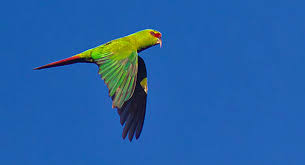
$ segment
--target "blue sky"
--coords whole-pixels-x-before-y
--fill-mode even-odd
[[[77,165],[88,164],[92,165],[141,164],[153,165],[160,164],[190,164],[279,165],[305,165],[305,7],[305,1],[258,0],[254,1],[237,0],[195,1],[166,1],[162,0],[148,1],[102,1],[86,0],[63,1],[59,0],[45,1],[29,0],[27,1],[6,1],[1,5],[0,16],[1,20],[0,33],[1,56],[0,107],[0,164],[11,165],[23,164],[36,165],[72,164]],[[90,64],[78,64],[40,71],[33,71],[32,68],[73,55],[111,40],[150,27],[163,33],[163,49],[156,47],[145,50],[140,55],[145,60],[148,71],[149,91],[146,117],[143,131],[140,139],[131,143],[121,138],[122,127],[119,123],[119,117],[111,105],[106,86],[97,74],[97,66]]]

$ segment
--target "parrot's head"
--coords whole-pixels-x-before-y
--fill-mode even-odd
[[[153,40],[154,45],[160,44],[160,47],[162,47],[162,38],[161,40],[162,34],[161,33],[155,30],[149,30],[150,36],[153,38],[150,40]]]
[[[160,32],[152,29],[147,29],[138,32],[131,35],[132,36],[136,39],[136,42],[138,46],[138,52],[139,52],[152,46],[160,44],[160,48],[162,45],[162,38],[161,40],[162,34]]]

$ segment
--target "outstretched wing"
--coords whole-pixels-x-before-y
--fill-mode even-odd
[[[118,108],[118,113],[120,116],[120,121],[123,126],[125,124],[122,135],[123,139],[125,139],[128,133],[128,137],[131,142],[135,133],[136,140],[137,139],[138,139],[141,133],[143,127],[146,109],[147,93],[147,74],[145,64],[142,58],[138,56],[138,69],[136,85],[135,90],[132,96],[128,101],[123,104],[122,108]]]
[[[94,61],[99,67],[99,73],[107,85],[109,90],[109,94],[113,101],[112,108],[121,108],[124,103],[131,98],[135,89],[135,86],[137,78],[138,62],[137,64],[138,59],[138,55],[136,50],[134,50],[132,46],[127,42],[114,42],[112,43],[108,43],[103,47],[98,47],[92,50],[92,56],[95,60]]]

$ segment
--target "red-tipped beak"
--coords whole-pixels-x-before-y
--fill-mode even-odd
[[[158,38],[157,43],[160,44],[160,49],[162,46],[162,39],[160,38]]]
[[[77,55],[61,60],[45,65],[35,68],[33,69],[36,70],[43,69],[53,67],[61,66],[75,63],[80,62],[85,62],[83,58],[80,57],[80,55]]]

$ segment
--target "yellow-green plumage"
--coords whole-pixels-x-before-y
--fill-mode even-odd
[[[121,124],[125,124],[123,135],[122,135],[124,139],[129,131],[129,140],[132,140],[134,134],[136,131],[136,138],[138,138],[141,132],[144,120],[146,105],[147,87],[146,68],[143,59],[138,57],[138,53],[145,49],[158,44],[162,44],[160,32],[150,29],[146,29],[124,37],[110,41],[97,47],[90,49],[79,54],[66,59],[51,63],[34,69],[41,69],[58,66],[70,64],[78,62],[96,63],[99,67],[99,73],[109,89],[109,96],[113,99],[112,106],[113,108],[117,108],[121,118]]]
[[[99,68],[99,73],[107,85],[109,90],[110,97],[113,97],[113,107],[121,108],[124,102],[126,102],[132,95],[135,88],[135,84],[137,72],[138,52],[146,48],[157,44],[158,39],[149,32],[153,31],[155,33],[160,33],[154,30],[148,29],[130,35],[119,39],[113,40],[95,48],[86,51],[80,54],[81,56],[89,59],[98,64]]]

